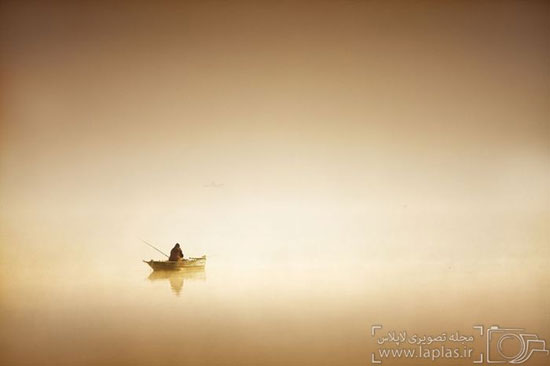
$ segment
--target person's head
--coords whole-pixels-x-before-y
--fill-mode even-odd
[[[175,247],[179,248],[180,246],[180,244],[178,243],[176,243]]]

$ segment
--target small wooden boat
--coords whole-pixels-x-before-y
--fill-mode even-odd
[[[195,258],[192,257],[178,261],[156,261],[152,260],[148,261],[142,261],[149,265],[154,271],[176,271],[187,268],[191,268],[204,267],[206,263],[206,254],[201,257]]]

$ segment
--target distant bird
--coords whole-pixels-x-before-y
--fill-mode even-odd
[[[224,184],[214,182],[213,180],[212,182],[203,186],[205,188],[219,188],[224,186]]]

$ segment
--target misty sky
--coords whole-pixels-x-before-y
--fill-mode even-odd
[[[206,254],[288,259],[294,256],[384,258],[395,255],[446,258],[549,256],[550,184],[550,6],[544,1],[406,1],[340,1],[48,2],[14,1],[1,4],[0,245],[3,263],[45,256],[106,261],[109,256],[131,253],[138,260],[156,255],[138,241],[141,237],[167,247],[179,240],[190,255]],[[224,186],[209,188],[211,181]]]

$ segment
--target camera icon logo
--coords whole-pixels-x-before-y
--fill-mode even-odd
[[[544,339],[539,339],[538,335],[534,334],[524,333],[524,329],[502,328],[498,326],[491,326],[487,331],[487,363],[498,363],[521,364],[530,359],[534,352],[544,352],[547,356],[550,352],[546,347],[546,343]]]

